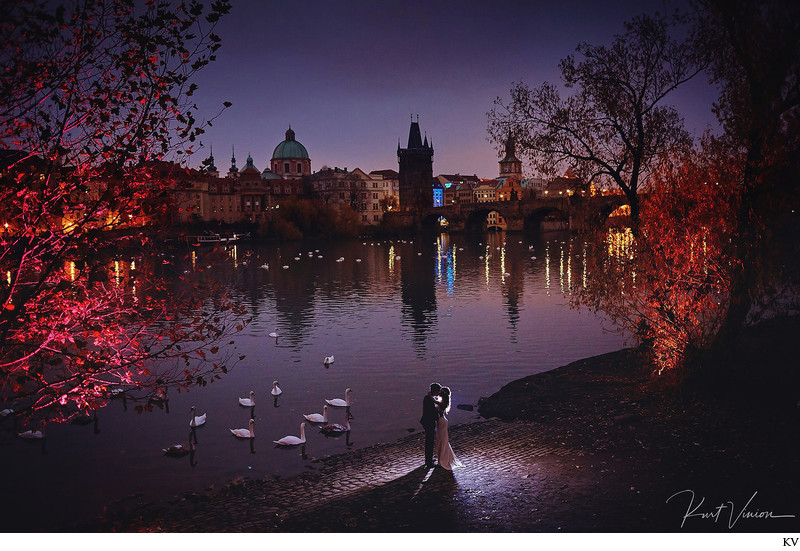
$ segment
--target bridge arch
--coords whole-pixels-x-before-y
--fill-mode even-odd
[[[591,212],[587,212],[584,216],[586,216],[588,221],[592,221],[600,227],[609,226],[630,225],[630,208],[626,199],[621,196],[612,196],[603,201],[598,205]]]
[[[623,195],[589,197],[577,196],[553,198],[537,197],[520,201],[488,202],[447,205],[416,210],[412,212],[387,213],[385,217],[393,217],[394,223],[404,228],[437,232],[446,228],[439,222],[440,216],[447,220],[447,231],[485,231],[489,225],[503,225],[486,223],[488,215],[494,211],[505,220],[507,231],[534,231],[567,229],[578,232],[585,232],[608,224],[619,225],[630,219],[624,216],[611,216],[619,207],[627,202]]]
[[[455,216],[444,213],[432,212],[421,218],[420,222],[421,230],[425,232],[431,232],[435,233],[446,230],[453,229],[459,229],[459,220]]]
[[[528,231],[539,231],[560,230],[569,228],[569,215],[557,207],[547,206],[535,209],[526,215],[524,221],[524,229]]]
[[[507,229],[507,218],[505,214],[493,204],[487,203],[487,206],[476,207],[471,209],[465,220],[465,229],[469,231],[484,231],[491,228],[498,229]]]

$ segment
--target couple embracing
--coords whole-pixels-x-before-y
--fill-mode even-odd
[[[448,421],[446,415],[450,409],[450,389],[437,383],[431,383],[429,392],[423,399],[423,413],[420,421],[425,431],[425,468],[432,468],[436,465],[433,460],[435,446],[438,465],[448,470],[464,466],[456,457],[449,443],[448,432]]]

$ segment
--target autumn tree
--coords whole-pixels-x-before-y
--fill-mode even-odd
[[[708,64],[712,80],[722,90],[714,110],[724,130],[724,139],[732,154],[743,158],[739,204],[736,212],[737,256],[739,269],[732,274],[730,297],[731,306],[720,336],[720,343],[723,348],[753,316],[765,311],[764,301],[770,297],[785,296],[780,290],[797,289],[797,259],[798,209],[800,205],[800,52],[800,6],[795,2],[783,0],[765,0],[726,2],[715,0],[701,0],[695,30],[695,54]]]
[[[578,45],[577,53],[562,60],[560,66],[563,87],[572,93],[564,97],[558,84],[546,82],[534,88],[520,82],[512,87],[508,101],[498,98],[488,116],[490,137],[498,144],[503,143],[511,132],[515,137],[519,152],[530,160],[534,168],[544,174],[562,173],[570,166],[584,181],[607,178],[624,192],[631,209],[631,217],[636,221],[639,213],[639,194],[654,166],[654,161],[666,152],[684,148],[691,143],[678,111],[664,103],[672,91],[696,75],[702,69],[689,54],[689,44],[670,36],[681,20],[656,14],[639,16],[625,24],[625,32],[615,37],[611,46]]]
[[[282,201],[280,210],[276,211],[272,225],[273,233],[282,239],[293,240],[300,239],[304,237],[356,237],[360,228],[359,217],[349,204],[327,205],[325,201],[295,198],[290,198]]]
[[[597,255],[591,282],[579,295],[580,302],[606,312],[620,325],[638,337],[651,354],[657,374],[673,374],[707,364],[724,364],[725,354],[744,326],[761,318],[797,312],[800,289],[798,262],[798,184],[800,173],[798,142],[798,104],[800,93],[800,8],[793,3],[774,0],[753,2],[702,2],[694,30],[694,47],[690,54],[709,67],[713,82],[719,86],[720,96],[714,108],[724,130],[719,137],[706,136],[697,150],[673,153],[660,158],[647,198],[643,202],[638,235],[621,239],[618,232],[599,235],[596,250],[608,251],[606,256]]]
[[[2,154],[0,197],[0,271],[0,399],[17,414],[64,420],[77,411],[101,407],[120,383],[152,394],[163,393],[168,384],[204,383],[225,369],[229,353],[220,345],[244,323],[244,312],[219,293],[211,293],[208,300],[200,302],[186,275],[165,270],[174,263],[151,251],[135,275],[123,276],[113,266],[121,247],[134,243],[138,252],[152,245],[152,231],[169,207],[165,181],[153,170],[160,158],[189,154],[208,121],[199,121],[191,98],[196,88],[192,77],[212,61],[221,43],[213,28],[230,7],[226,1],[176,3],[164,0],[74,0],[61,3],[31,0],[0,3],[0,40],[3,71],[0,75],[0,147]],[[157,369],[169,357],[177,362],[171,370]]]
[[[665,159],[653,173],[650,193],[643,199],[639,230],[635,236],[629,228],[616,228],[593,235],[593,254],[588,257],[590,276],[586,286],[578,291],[576,299],[579,304],[604,312],[614,323],[637,337],[650,357],[656,375],[681,376],[687,367],[695,367],[713,344],[728,312],[732,275],[741,267],[733,242],[737,239],[736,214],[740,199],[742,158],[731,156],[727,147],[717,139],[706,135],[701,147]]]

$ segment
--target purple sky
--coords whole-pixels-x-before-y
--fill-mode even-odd
[[[234,0],[232,13],[217,28],[224,43],[214,63],[199,73],[197,101],[203,115],[216,114],[224,100],[233,103],[203,136],[204,149],[192,158],[191,166],[197,166],[213,145],[216,165],[223,174],[230,166],[231,145],[235,147],[238,168],[242,168],[249,153],[259,171],[264,169],[289,125],[310,154],[313,172],[325,165],[370,170],[398,169],[396,151],[399,139],[406,146],[411,113],[435,146],[434,174],[459,172],[489,179],[498,175],[498,154],[487,138],[487,114],[497,96],[507,99],[512,83],[521,81],[535,87],[544,81],[559,82],[558,62],[582,42],[607,45],[623,28],[623,22],[645,11],[670,11],[685,1],[531,1],[307,0],[275,1]],[[715,120],[709,108],[715,96],[702,76],[667,100],[683,112],[688,129],[698,135]]]

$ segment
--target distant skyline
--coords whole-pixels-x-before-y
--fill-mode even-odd
[[[624,22],[641,13],[668,12],[687,5],[686,1],[551,2],[502,0],[422,1],[346,1],[294,0],[290,2],[234,0],[231,14],[223,18],[217,30],[223,41],[215,62],[198,74],[196,98],[201,117],[212,117],[226,100],[232,102],[201,138],[202,146],[188,164],[196,168],[213,150],[216,165],[222,175],[230,168],[231,147],[235,148],[237,166],[241,170],[249,153],[259,171],[264,169],[290,125],[309,153],[313,172],[325,166],[369,171],[398,168],[396,153],[398,142],[405,148],[412,115],[435,148],[433,174],[458,173],[492,179],[498,175],[498,151],[488,140],[486,115],[498,96],[506,100],[513,82],[537,86],[545,81],[560,83],[559,61],[574,52],[579,43],[608,44],[622,31]],[[666,100],[682,111],[688,131],[698,136],[709,126],[717,127],[710,105],[717,97],[702,74]]]

